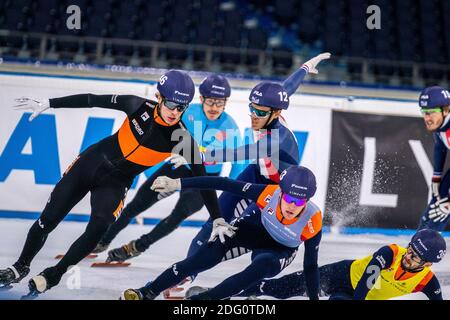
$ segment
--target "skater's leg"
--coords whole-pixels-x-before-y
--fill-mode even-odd
[[[152,206],[157,202],[171,195],[171,194],[158,193],[150,189],[155,179],[159,176],[167,176],[175,178],[184,177],[188,177],[192,175],[191,171],[184,166],[177,169],[173,170],[170,164],[165,164],[146,180],[144,184],[139,189],[132,201],[125,207],[119,219],[114,223],[110,227],[102,238],[100,242],[105,245],[109,244],[132,220],[134,218]]]
[[[46,279],[46,284],[44,291],[58,284],[62,276],[70,266],[77,264],[93,250],[110,225],[118,216],[121,212],[127,191],[131,182],[129,183],[122,183],[115,180],[102,182],[105,186],[99,186],[91,190],[91,203],[92,211],[90,220],[84,232],[71,246],[64,256],[56,266],[45,269],[41,274]]]
[[[61,179],[54,188],[40,217],[32,226],[29,231],[22,251],[17,261],[9,268],[0,271],[0,286],[16,283],[23,279],[29,272],[29,266],[34,258],[44,245],[48,235],[60,223],[75,204],[78,203],[89,190],[89,176],[84,172],[88,162],[95,160],[85,156],[82,156],[77,158],[66,171]]]
[[[219,203],[222,215],[224,219],[228,222],[232,221],[237,213],[238,217],[248,206],[249,202],[248,200],[235,196],[227,192],[223,192],[219,198]],[[193,255],[200,247],[203,243],[207,242],[211,234],[212,228],[212,220],[208,219],[202,227],[201,229],[191,242],[188,252],[187,256]]]
[[[70,210],[87,194],[88,190],[87,183],[83,183],[81,177],[83,174],[83,168],[85,164],[82,158],[78,160],[56,185],[52,192],[40,217],[32,226],[29,231],[22,251],[18,260],[19,262],[29,266],[36,255],[42,248],[48,236],[65,217]]]
[[[198,211],[203,207],[203,199],[199,191],[190,189],[180,191],[180,196],[171,214],[162,220],[147,234],[142,235],[136,242],[136,247],[141,253],[147,249],[154,243],[166,236],[176,229],[185,219]]]
[[[229,222],[241,215],[252,202],[247,199],[245,199],[228,192],[223,192],[218,199],[221,213],[225,221]],[[209,239],[212,229],[212,222],[210,218],[202,227],[201,229],[191,242],[187,256],[193,255],[200,247],[204,243]],[[257,166],[253,165],[249,165],[236,179],[242,181],[259,183],[263,180],[266,181],[266,179],[257,176]]]
[[[262,279],[274,277],[288,265],[280,264],[280,260],[288,258],[293,255],[295,256],[296,250],[287,248],[288,249],[282,251],[264,250],[253,252],[252,262],[246,269],[226,279],[221,283],[215,287],[201,294],[191,297],[192,300],[199,300],[210,299],[215,300],[228,298],[237,294],[245,289],[253,286],[261,281]]]
[[[197,234],[192,240],[188,250],[187,257],[194,255],[200,248],[203,244],[207,242],[211,234],[212,230],[212,220],[208,219],[202,226],[200,230]]]
[[[306,279],[303,271],[298,271],[276,279],[266,279],[261,281],[242,292],[238,296],[249,296],[253,295],[257,296],[264,295],[273,297],[279,299],[285,299],[293,297],[304,296],[306,293]],[[349,278],[350,267],[352,260],[347,260],[325,265],[319,268],[320,278],[320,288],[322,293],[326,295],[332,295],[341,292],[351,294],[353,290]]]
[[[149,291],[156,295],[160,294],[162,291],[175,285],[187,277],[196,274],[212,268],[221,262],[228,251],[237,246],[238,246],[233,239],[229,239],[223,244],[217,239],[211,243],[205,243],[194,255],[174,264],[162,273],[153,281],[139,290]]]

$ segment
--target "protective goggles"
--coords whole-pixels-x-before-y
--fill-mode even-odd
[[[283,196],[282,197],[285,202],[290,203],[294,203],[297,207],[304,206],[307,202],[309,200],[305,199],[301,199],[293,197],[288,194],[283,194]]]
[[[204,100],[204,104],[208,106],[212,106],[214,105],[218,107],[224,107],[226,104],[227,99],[219,99],[205,98]]]
[[[177,109],[178,112],[184,112],[187,108],[189,104],[179,104],[175,102],[170,101],[165,98],[163,98],[163,103],[168,109],[173,110]]]
[[[256,114],[254,115],[258,118],[265,118],[269,116],[272,112],[272,110],[266,111],[261,110],[254,108],[251,102],[249,105],[249,109],[251,114]]]
[[[442,108],[438,107],[438,108],[425,109],[421,109],[422,116],[423,115],[429,115],[433,113],[440,113],[442,112]]]

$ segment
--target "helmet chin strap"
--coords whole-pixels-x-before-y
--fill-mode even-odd
[[[158,103],[157,108],[157,114],[160,119],[161,117],[161,119],[164,123],[168,124],[164,119],[161,114],[161,105],[162,104]]]
[[[403,261],[404,257],[406,254],[402,257],[401,264],[402,268],[406,271],[411,272],[413,273],[422,271],[424,268],[424,266],[423,265],[419,265],[418,267],[414,269],[409,268],[405,266],[404,267]]]
[[[267,127],[273,119],[271,121],[271,118],[273,114],[274,111],[273,108],[271,108],[269,117],[268,118],[265,124],[264,125],[261,129],[266,129]]]
[[[447,116],[448,118],[449,114],[448,113],[446,117],[444,114],[444,108],[441,108],[442,119],[442,123],[440,124],[439,128],[442,128],[445,122]]]

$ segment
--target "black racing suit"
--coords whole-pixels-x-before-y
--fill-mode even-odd
[[[100,241],[102,245],[109,245],[115,237],[137,216],[158,202],[171,194],[159,193],[150,188],[157,177],[162,176],[167,176],[173,178],[181,178],[192,177],[192,172],[184,165],[173,171],[171,163],[165,164],[146,180],[144,184],[140,187],[132,201],[127,204],[118,220],[111,225]],[[203,199],[199,190],[191,189],[187,189],[179,191],[179,198],[170,214],[163,219],[149,232],[137,239],[135,244],[136,248],[139,252],[143,252],[148,249],[151,245],[163,238],[172,232],[187,218],[200,210],[204,204]],[[217,176],[220,174],[212,173],[207,176]]]
[[[157,103],[140,97],[128,95],[103,95],[82,94],[58,98],[50,99],[50,108],[76,108],[99,107],[114,109],[125,112],[127,116],[118,132],[91,146],[79,155],[66,171],[61,179],[56,185],[38,221],[34,223],[29,232],[22,252],[17,262],[28,266],[43,246],[48,235],[64,218],[67,214],[87,193],[91,191],[91,216],[85,232],[75,241],[61,261],[54,267],[55,279],[52,285],[56,285],[69,266],[76,264],[92,251],[108,228],[120,215],[126,194],[132,183],[134,177],[150,167],[169,157],[173,153],[179,153],[187,159],[194,175],[202,176],[206,174],[197,145],[181,122],[174,125],[167,125],[159,115]],[[220,217],[216,192],[204,190],[201,195],[213,219]]]

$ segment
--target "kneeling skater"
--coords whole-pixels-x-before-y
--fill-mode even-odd
[[[305,246],[304,267],[309,299],[318,299],[319,279],[317,260],[319,244],[322,236],[322,215],[318,207],[310,200],[316,192],[316,180],[314,174],[307,168],[300,166],[291,166],[281,173],[279,185],[271,184],[267,185],[242,182],[220,177],[210,177],[173,179],[166,177],[158,177],[151,188],[159,192],[168,192],[185,188],[214,189],[228,191],[254,201],[241,216],[232,222],[235,233],[233,237],[224,239],[223,233],[217,242],[217,228],[213,229],[210,240],[204,243],[194,255],[172,265],[153,281],[138,289],[127,289],[121,294],[121,299],[130,300],[141,300],[154,299],[164,290],[178,283],[186,277],[209,269],[226,260],[234,258],[252,251],[252,260],[249,266],[242,271],[226,279],[215,287],[188,298],[195,300],[217,300],[229,298],[258,283],[263,279],[274,277],[292,262],[299,246],[304,242]]]

